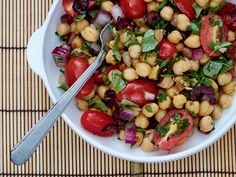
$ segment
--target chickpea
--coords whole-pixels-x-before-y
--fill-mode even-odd
[[[160,12],[160,16],[161,16],[163,20],[167,21],[171,21],[173,17],[174,13],[174,10],[169,6],[165,6],[165,8],[164,6]]]
[[[178,44],[183,38],[181,34],[178,30],[175,30],[173,31],[169,34],[167,38],[168,38],[169,41],[175,44]]]
[[[213,112],[214,106],[210,104],[207,100],[205,100],[201,102],[200,105],[200,109],[198,114],[201,116],[205,116],[209,115]]]
[[[156,150],[157,149],[156,144],[155,146],[152,142],[152,136],[148,136],[144,138],[142,144],[141,145],[141,149],[146,152],[151,152]]]
[[[116,37],[118,35],[119,31],[116,30],[116,27],[113,27],[112,32],[114,37]]]
[[[173,66],[173,72],[177,75],[183,75],[183,73],[191,69],[191,64],[189,60],[182,60],[175,62]]]
[[[149,122],[148,118],[141,114],[141,116],[140,114],[137,118],[136,116],[135,123],[136,127],[145,128],[147,128],[149,124]]]
[[[175,86],[173,86],[171,87],[166,90],[166,94],[170,97],[173,98],[174,96],[179,94],[179,92]]]
[[[136,67],[136,63],[137,64],[141,61],[138,59],[131,59],[131,63],[134,68]]]
[[[142,109],[142,111],[143,115],[147,117],[148,118],[152,117],[158,112],[159,108],[157,104],[155,103],[151,103],[144,105]]]
[[[155,29],[154,33],[155,39],[159,42],[161,42],[164,36],[163,31],[162,29]]]
[[[117,69],[115,69],[111,70],[108,74],[108,77],[109,81],[112,81],[112,75],[113,73],[117,73],[118,75],[122,75],[122,72],[121,71]]]
[[[105,93],[108,89],[108,87],[104,85],[100,85],[99,87],[98,85],[97,91],[99,96],[103,99],[105,98]]]
[[[72,40],[71,46],[73,49],[80,48],[82,48],[83,44],[83,39],[81,37],[77,36]]]
[[[81,32],[82,37],[86,40],[90,42],[97,42],[99,38],[99,34],[97,30],[94,28],[90,26],[88,26],[84,28]]]
[[[77,33],[81,33],[82,29],[83,31],[88,25],[89,27],[89,22],[87,20],[83,19],[83,20],[77,22],[76,25],[76,29]]]
[[[126,79],[128,81],[132,81],[137,79],[138,77],[137,73],[136,73],[135,69],[131,68],[128,68],[124,70],[124,79]]]
[[[70,33],[70,25],[66,23],[60,23],[57,27],[57,29],[56,30],[59,36],[64,36]]]
[[[222,94],[221,96],[220,94],[219,100],[219,104],[221,107],[222,108],[227,108],[231,106],[233,99],[232,101],[232,96],[226,94]]]
[[[143,53],[140,57],[140,61],[147,63],[152,66],[156,66],[157,62],[156,60],[157,56],[157,54],[152,52],[146,52],[148,53]]]
[[[210,115],[214,118],[212,119],[219,119],[221,116],[221,107],[218,105],[214,105],[214,109],[212,114]]]
[[[148,31],[149,28],[146,26],[140,26],[139,28],[139,32],[144,32]]]
[[[131,107],[130,110],[132,112],[135,118],[136,117],[139,115],[140,115],[141,109],[142,108],[136,107]]]
[[[129,41],[131,36],[127,33],[129,32],[121,32],[120,37],[120,42],[123,44]]]
[[[143,40],[143,36],[137,36],[136,38],[139,43],[141,43]]]
[[[131,59],[129,53],[127,52],[125,52],[122,54],[122,58],[124,63],[127,67],[130,67],[132,63],[131,64]]]
[[[195,0],[198,5],[203,8],[207,6],[207,4],[211,1],[209,0]]]
[[[230,95],[234,93],[235,89],[235,82],[231,81],[231,82],[223,86],[222,85],[222,89],[223,93]]]
[[[88,63],[90,64],[94,63],[92,62],[97,58],[95,57],[91,57],[88,59]]]
[[[179,109],[182,108],[183,108],[184,105],[187,101],[186,97],[182,94],[179,94],[173,97],[173,103],[175,107]]]
[[[76,23],[74,22],[70,24],[70,32],[75,33],[76,33]]]
[[[222,0],[211,0],[210,4],[210,8],[213,8],[219,6],[222,2]]]
[[[175,12],[171,21],[171,23],[175,28],[177,24],[177,16],[180,14],[176,12]]]
[[[220,86],[227,85],[229,82],[230,84],[230,82],[232,79],[232,74],[230,72],[226,72],[228,73],[219,74],[217,78],[217,81]]]
[[[112,50],[109,50],[108,53],[107,53],[105,58],[107,63],[109,64],[116,65],[117,64],[117,60],[114,58],[114,54]]]
[[[171,104],[171,99],[168,95],[166,98],[167,99],[161,102],[158,103],[160,104],[158,104],[160,109],[165,110],[169,108]]]
[[[158,83],[158,86],[164,89],[167,89],[173,86],[174,85],[174,81],[173,81],[172,77],[164,77],[160,83]]]
[[[151,66],[146,63],[140,63],[142,62],[138,63],[135,65],[136,71],[137,74],[142,77],[146,77],[150,74],[152,70]]]
[[[184,44],[190,48],[199,48],[201,46],[200,37],[197,35],[192,35],[188,37],[184,42]]]
[[[215,90],[213,91],[217,92],[219,88],[217,83],[212,79],[208,79],[211,81],[211,87]]]
[[[201,58],[199,62],[200,62],[200,64],[204,65],[205,64],[211,59],[208,55],[204,53],[202,58]]]
[[[234,32],[229,30],[228,33],[228,41],[231,42],[235,41],[236,37]]]
[[[154,80],[158,80],[158,72],[160,67],[158,66],[160,65],[155,65],[157,66],[153,66],[151,72],[148,76],[149,79]]]
[[[144,137],[143,133],[141,132],[136,132],[136,139],[137,139],[136,143],[132,146],[133,148],[136,147],[140,146],[142,144]]]
[[[119,135],[119,139],[121,140],[125,140],[125,131],[124,130],[120,130]]]
[[[77,102],[76,106],[82,111],[88,110],[89,109],[89,105],[87,101],[80,99],[76,99],[76,104]]]
[[[137,45],[131,45],[128,49],[129,54],[131,58],[139,58],[142,50],[141,46],[136,44]]]
[[[149,12],[153,11],[157,11],[159,6],[159,3],[154,1],[150,1],[152,2],[147,3],[147,11]]]
[[[190,48],[186,47],[185,46],[182,50],[182,55],[187,58],[190,59],[192,59],[192,50]]]
[[[185,109],[190,113],[193,115],[197,115],[198,114],[200,109],[200,105],[198,101],[187,101],[185,105]]]
[[[209,132],[214,128],[213,123],[212,117],[210,116],[205,116],[201,119],[200,119],[199,123],[199,127],[201,131],[205,133]]]
[[[178,43],[176,46],[176,47],[179,53],[180,52],[184,49],[184,44],[182,43]]]
[[[199,61],[189,60],[191,65],[191,70],[196,71],[198,71],[200,67]]]
[[[110,1],[103,1],[101,4],[101,9],[105,11],[110,12],[112,7],[115,5]]]
[[[148,3],[149,2],[154,1],[152,0],[143,0]]]
[[[155,117],[156,121],[160,122],[165,115],[167,114],[167,110],[159,109],[157,113],[156,112]]]
[[[179,30],[183,31],[187,31],[188,29],[189,24],[190,26],[190,19],[184,14],[178,14],[176,18],[176,25]]]
[[[135,24],[140,27],[141,26],[145,25],[145,20],[142,16],[142,18],[134,19]]]

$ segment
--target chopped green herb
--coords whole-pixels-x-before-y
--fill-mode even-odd
[[[70,58],[74,58],[79,56],[79,53],[75,52],[72,52],[69,57]]]
[[[210,25],[214,27],[214,26],[219,25],[219,27],[223,27],[223,23],[221,19],[212,17],[211,19],[210,17]]]
[[[106,65],[102,65],[100,70],[103,72],[105,72],[107,68],[107,66]]]
[[[142,52],[148,52],[154,50],[158,44],[157,40],[155,38],[154,34],[154,30],[150,30],[152,29],[148,30],[144,35],[144,38],[142,42]]]
[[[128,48],[129,47],[132,45],[139,44],[139,43],[135,35],[133,34],[132,33],[130,40],[128,40],[125,44],[124,42],[124,46]]]
[[[183,118],[182,118],[180,114],[176,113],[175,115],[174,113],[173,120],[173,124],[176,124],[177,126],[177,132],[174,133],[179,134],[186,130],[190,124],[188,120],[189,119]]]
[[[212,52],[216,52],[221,51],[219,52],[224,53],[227,49],[228,47],[232,45],[232,43],[228,42],[211,42],[209,45],[209,47],[214,51]]]
[[[148,129],[137,127],[136,130],[137,132],[141,132],[145,133],[147,130]]]
[[[151,112],[153,111],[151,106],[146,106],[145,108],[149,113],[153,113]]]
[[[198,71],[199,72],[193,71],[189,72],[187,75],[188,77],[197,79],[199,85],[195,85],[198,86],[202,86],[202,85],[206,86],[210,86],[212,82],[211,80],[206,77],[205,76],[202,70],[202,69]]]
[[[56,63],[60,63],[61,61],[61,57],[59,56],[53,56],[54,60]]]
[[[120,36],[118,35],[115,39],[114,45],[112,50],[114,55],[114,58],[119,61],[121,61],[121,57],[122,58],[120,53],[118,49],[118,45],[120,41]]]
[[[63,90],[63,91],[67,91],[69,88],[68,84],[66,83],[64,83],[57,88],[59,88]]]
[[[104,47],[104,52],[107,53],[110,49],[110,47],[106,44]]]
[[[226,3],[226,1],[221,1],[223,2],[219,5],[215,7],[210,8],[208,11],[210,13],[215,13],[222,9],[224,7]]]
[[[67,35],[63,35],[65,36],[60,36],[60,41],[63,41],[64,42],[68,40],[69,38],[69,36]]]
[[[102,78],[105,85],[109,85],[110,83],[109,79],[107,75],[103,75]]]
[[[117,93],[124,89],[126,87],[126,83],[125,82],[120,75],[114,72],[112,72],[112,83],[111,81],[112,87],[111,86],[112,90],[113,90]]]
[[[82,47],[81,50],[85,51],[89,51],[91,47],[91,44],[93,43],[86,41],[82,43]]]
[[[167,27],[168,23],[162,20],[156,21],[158,20],[154,21],[153,20],[153,25],[155,28],[156,29],[163,29],[163,30]]]
[[[89,15],[94,18],[98,12],[98,10],[92,10],[88,12]]]
[[[222,61],[222,62],[219,60],[223,65],[222,70],[221,68],[220,74],[222,74],[228,72],[233,66],[233,61],[231,60],[226,61]]]
[[[158,103],[160,103],[166,100],[167,99],[167,95],[164,93],[160,93],[160,94],[156,96],[156,99]]]
[[[109,26],[110,31],[112,32],[114,27],[115,27],[115,24],[113,23],[112,22]]]
[[[200,7],[197,3],[193,3],[192,6],[194,9],[196,13],[196,18],[199,18],[203,9],[203,8]]]
[[[161,124],[158,125],[156,130],[159,135],[163,137],[165,137],[165,136],[170,129],[170,125],[166,125],[168,126],[160,125]]]
[[[167,5],[167,4],[169,0],[163,0],[158,7],[158,10],[160,10]]]
[[[96,108],[102,111],[102,112],[106,112],[108,108],[107,107],[103,101],[97,96],[95,96],[95,97],[89,100],[88,102],[89,106]]]
[[[165,61],[161,60],[161,62],[159,64],[160,68],[158,69],[162,69],[164,67],[168,64],[169,64],[170,61],[168,60],[163,60]]]
[[[138,105],[126,99],[122,99],[120,103],[122,106],[134,107],[138,107]]]
[[[76,21],[79,22],[83,20],[84,18],[85,20],[86,14],[81,14],[77,16],[76,17]]]
[[[201,25],[200,21],[197,21],[195,20],[191,22],[189,26],[189,28],[192,32],[192,34],[196,35],[200,35],[200,31]]]

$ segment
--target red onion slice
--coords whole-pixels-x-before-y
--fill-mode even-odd
[[[118,19],[118,17],[125,18],[125,16],[122,10],[119,6],[120,5],[116,5],[112,7],[111,10],[111,14],[113,18],[115,21],[116,23]]]
[[[203,55],[203,50],[201,49],[193,49],[192,52],[192,59],[194,60],[198,60],[202,59]]]
[[[130,144],[135,144],[137,140],[136,133],[136,128],[134,123],[127,123],[125,127],[125,143]]]
[[[94,19],[94,23],[92,24],[96,25],[94,26],[98,28],[99,27],[101,28],[108,24],[111,20],[112,18],[110,14],[111,13],[106,12],[108,11],[100,10],[97,14]]]
[[[129,110],[127,109],[124,110],[119,114],[119,118],[120,120],[129,121],[133,119],[134,117],[133,113]]]
[[[154,100],[155,98],[155,94],[149,92],[145,92],[144,95],[145,99],[148,100]]]
[[[53,57],[56,65],[60,67],[63,66],[65,66],[67,62],[70,52],[70,50],[62,46],[60,47],[56,47],[52,52]]]

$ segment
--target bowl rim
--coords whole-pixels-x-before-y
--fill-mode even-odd
[[[62,116],[65,121],[80,137],[91,145],[100,150],[106,153],[119,158],[126,160],[137,162],[166,162],[181,159],[196,153],[216,142],[216,140],[220,138],[235,124],[236,120],[236,113],[233,117],[224,127],[213,136],[210,137],[210,138],[196,146],[183,151],[161,156],[149,156],[144,158],[143,156],[128,155],[111,149],[95,141],[89,136],[85,133],[81,131],[79,131],[78,127],[73,123],[67,115],[67,114],[63,113]],[[59,5],[60,1],[61,0],[56,0],[52,5],[45,21],[42,27],[41,26],[42,32],[40,35],[42,36],[42,51],[44,52],[45,41],[46,31],[49,26],[49,22],[50,22],[53,14],[57,5]],[[40,74],[40,76],[43,81],[49,95],[53,103],[56,103],[57,100],[55,94],[54,94],[52,89],[50,86],[49,81],[46,75],[46,72],[44,68],[45,64],[43,58],[41,58],[42,62],[42,71]]]

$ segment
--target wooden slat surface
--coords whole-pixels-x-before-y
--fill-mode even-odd
[[[0,90],[0,176],[104,176],[141,176],[145,177],[164,176],[168,177],[177,176],[189,176],[193,177],[210,176],[236,176],[236,126],[232,129],[222,138],[214,144],[205,150],[195,155],[178,161],[157,164],[143,164],[133,163],[115,158],[99,151],[86,143],[67,126],[63,120],[60,120],[31,159],[25,165],[18,167],[14,166],[10,161],[10,149],[44,114],[50,108],[51,103],[46,90],[40,78],[33,73],[28,66],[26,59],[26,50],[27,42],[32,32],[41,26],[53,1],[51,0],[0,0],[0,67],[0,79],[1,83]]]

